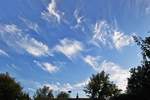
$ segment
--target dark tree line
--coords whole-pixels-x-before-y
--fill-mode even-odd
[[[1,73],[0,76],[0,100],[32,100],[28,93],[26,93],[18,82],[7,73]],[[49,87],[45,86],[43,86],[43,87],[36,90],[36,92],[33,97],[33,100],[54,100],[54,97],[53,92]],[[59,93],[56,98],[59,100],[67,100],[69,98],[69,94],[65,92],[63,92],[63,91]]]
[[[22,88],[19,83],[15,81],[15,79],[10,77],[8,73],[4,74],[0,74],[0,100],[30,100],[30,99],[29,95],[22,90]]]
[[[52,90],[48,87],[47,86],[43,86],[42,88],[37,89],[37,90],[34,96],[33,95],[34,99],[35,100],[54,100],[53,90]],[[57,96],[56,99],[59,100],[68,100],[69,96],[69,94],[65,92],[61,91]]]
[[[131,69],[130,72],[131,76],[128,79],[127,89],[125,93],[122,94],[120,89],[112,82],[109,79],[109,75],[103,71],[92,76],[90,79],[89,83],[85,86],[84,90],[88,97],[89,95],[90,99],[91,100],[96,100],[94,99],[101,100],[126,100],[150,100],[150,37],[146,37],[144,40],[139,37],[134,37],[135,41],[140,47],[142,52],[141,52],[143,59],[140,65]],[[28,93],[24,92],[23,89],[18,82],[16,82],[14,78],[10,77],[11,76],[7,73],[3,73],[1,74],[0,75],[0,100],[31,100],[30,95],[29,97]],[[44,86],[44,87],[37,89],[34,96],[33,97],[34,100],[53,100],[54,98],[53,91],[48,87]],[[56,98],[59,100],[66,100],[69,98],[69,94],[65,92],[60,92],[57,96]]]

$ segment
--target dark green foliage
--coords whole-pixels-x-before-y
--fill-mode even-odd
[[[22,89],[22,88],[19,83],[16,82],[15,79],[10,77],[8,73],[4,74],[0,74],[0,100],[30,100],[29,95],[23,92]]]
[[[69,96],[69,94],[65,92],[61,91],[63,92],[60,92],[57,96],[57,100],[68,100]]]
[[[146,37],[144,41],[142,38],[138,37],[135,36],[134,39],[137,44],[138,45],[139,45],[142,51],[143,60],[144,62],[149,60],[150,58],[150,37]]]
[[[112,98],[109,99],[111,100],[147,100],[136,95],[130,94],[120,94],[120,95],[112,97]]]
[[[150,56],[150,37],[146,37],[148,38],[145,38],[145,40],[143,40],[140,38],[136,38],[135,37],[136,41],[141,48],[142,50],[143,60],[142,65],[137,67],[138,68],[133,68],[130,70],[131,76],[128,80],[127,92],[128,94],[132,94],[137,96],[143,98],[143,100],[150,100],[150,94],[149,96],[150,92],[150,60],[149,62]]]
[[[89,97],[93,99],[96,99],[97,98],[101,100],[105,100],[106,97],[114,96],[120,94],[120,90],[118,89],[117,89],[116,85],[109,81],[109,76],[107,73],[106,75],[104,71],[102,71],[102,72],[95,75],[91,75],[93,76],[91,77],[89,82],[85,88],[84,90],[86,94],[88,94]]]
[[[136,67],[138,68],[133,68],[130,70],[131,76],[128,80],[128,88],[127,86],[128,93],[139,94],[143,95],[147,96],[145,95],[149,96],[150,88],[150,64],[144,64],[141,66]]]
[[[45,86],[44,87],[37,90],[35,95],[34,96],[34,100],[53,100],[54,98],[52,91],[52,90],[49,89],[49,87]]]

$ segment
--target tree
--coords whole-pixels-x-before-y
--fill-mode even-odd
[[[0,100],[30,100],[30,98],[28,94],[24,92],[23,92],[22,88],[18,82],[16,82],[14,78],[10,77],[8,73],[4,74],[5,73],[1,73],[0,76]]]
[[[144,63],[150,60],[150,37],[146,37],[144,40],[140,37],[134,36],[134,39],[138,46],[140,46],[140,47],[142,51],[141,53],[142,53]]]
[[[85,93],[88,94],[89,97],[93,99],[96,99],[97,98],[101,100],[105,100],[105,98],[112,96],[118,95],[119,94],[121,90],[117,89],[116,85],[109,81],[109,76],[107,73],[106,75],[104,71],[102,71],[102,72],[95,75],[91,75],[93,76],[91,77],[89,82],[84,89]]]
[[[150,37],[145,38],[145,40],[140,39],[142,38],[137,38],[137,36],[135,39],[138,45],[141,47],[143,59],[141,66],[139,66],[136,68],[132,68],[130,71],[131,75],[129,79],[128,80],[127,93],[130,94],[136,95],[136,96],[144,98],[142,99],[145,100],[149,100],[150,98],[149,94],[150,92],[150,60],[149,62],[150,56]]]
[[[141,98],[136,95],[130,94],[121,94],[117,96],[115,96],[110,98],[109,100],[146,100],[142,98]]]
[[[136,67],[138,68],[132,68],[130,71],[131,75],[129,79],[128,80],[127,92],[130,94],[138,95],[139,96],[144,98],[148,100],[150,99],[149,92],[150,94],[150,64],[144,64],[141,66]]]
[[[57,96],[57,100],[68,100],[69,96],[69,94],[65,92],[61,91],[63,92],[60,92]]]
[[[53,92],[49,87],[45,86],[42,87],[44,88],[39,88],[36,92],[36,94],[34,96],[34,100],[53,100],[54,97],[52,92]]]

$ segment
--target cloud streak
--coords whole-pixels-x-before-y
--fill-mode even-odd
[[[36,63],[41,69],[50,73],[54,73],[58,71],[59,69],[60,68],[48,62],[42,62],[42,63],[38,61],[35,60],[34,63]]]
[[[134,42],[134,41],[133,37],[127,35],[123,35],[125,34],[117,31],[115,31],[113,37],[112,36],[113,42],[114,44],[117,49],[120,49],[124,47],[129,45]]]
[[[4,51],[5,50],[0,49],[0,55],[3,55],[9,57],[9,54]]]
[[[36,32],[36,33],[40,33],[39,32],[40,29],[38,24],[31,21],[27,19],[20,17],[20,18],[28,28]]]
[[[58,82],[54,84],[49,84],[47,83],[42,85],[45,85],[49,87],[51,88],[49,89],[53,89],[55,91],[66,91],[64,92],[73,91],[75,92],[76,90],[78,92],[83,90],[84,86],[88,83],[89,79],[73,84],[67,83],[62,84]]]
[[[25,51],[30,54],[36,57],[44,56],[49,54],[49,49],[47,45],[39,41],[34,38],[33,38],[28,35],[24,34],[23,30],[19,29],[18,26],[14,25],[15,24],[12,24],[8,25],[0,25],[0,38],[9,46],[14,48],[15,50],[20,52]]]
[[[36,39],[28,37],[26,37],[22,39],[21,43],[19,43],[19,46],[23,48],[30,54],[37,57],[48,55],[49,51],[49,50],[48,46],[39,41],[36,40]]]
[[[84,47],[83,49],[83,44],[78,41],[74,40],[71,40],[66,38],[62,40],[60,40],[60,44],[56,45],[54,49],[54,50],[63,54],[70,59],[71,59],[76,56],[82,51],[83,51]]]
[[[120,49],[133,43],[134,41],[132,36],[128,35],[126,35],[122,32],[121,32],[115,28],[111,25],[109,24],[104,20],[100,21],[97,21],[95,25],[94,24],[93,33],[95,34],[93,34],[91,42],[95,45],[99,47],[102,47],[100,46],[104,45],[108,46],[112,48],[113,47],[117,49]]]
[[[56,20],[59,24],[61,21],[61,16],[63,13],[58,10],[57,11],[57,7],[56,0],[50,0],[52,1],[48,4],[47,11],[43,11],[41,14],[43,19],[48,20],[46,21],[53,22],[51,21]]]

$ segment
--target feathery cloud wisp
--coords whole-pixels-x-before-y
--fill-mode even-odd
[[[58,10],[57,11],[57,7],[56,0],[51,0],[51,1],[48,6],[47,9],[47,11],[44,11],[41,13],[43,18],[48,21],[53,22],[51,21],[56,20],[59,24],[61,20],[61,16],[63,13]]]
[[[10,25],[0,25],[0,37],[8,46],[12,47],[16,50],[20,52],[25,51],[34,56],[38,57],[46,55],[50,54],[49,53],[49,49],[47,45],[39,41],[34,38],[33,38],[28,35],[24,34],[23,30],[19,29],[16,25],[12,24]]]
[[[36,23],[24,18],[20,17],[20,18],[28,28],[36,32],[37,33],[39,33],[39,25]]]
[[[47,84],[49,83],[43,85],[46,86],[51,87],[49,88],[55,91],[66,91],[64,92],[73,91],[78,91],[78,92],[83,90],[84,86],[89,82],[89,79],[73,84],[67,83],[62,84],[58,82],[54,84]]]
[[[50,63],[46,62],[42,62],[42,63],[38,61],[35,60],[34,63],[35,63],[41,68],[43,68],[41,69],[50,73],[53,73],[58,71],[60,69],[58,67]]]
[[[105,21],[97,21],[95,25],[94,26],[93,32],[94,34],[92,37],[92,38],[91,42],[95,45],[99,47],[102,45],[106,45],[110,47],[115,47],[116,49],[120,49],[133,43],[134,41],[132,37],[132,36],[124,34],[124,33],[117,30],[115,29],[117,28],[113,28],[113,26],[109,24]]]
[[[124,35],[124,33],[119,32],[115,31],[113,37],[112,36],[113,42],[114,44],[117,49],[121,49],[122,47],[127,46],[134,42],[134,40],[132,36]]]
[[[98,65],[99,66],[98,62],[100,57],[95,57],[88,55],[82,59],[88,64],[95,70],[97,70]]]
[[[78,9],[77,8],[74,12],[74,16],[76,20],[77,26],[76,24],[76,28],[78,25],[78,28],[83,21],[84,21],[84,17],[79,15],[80,14]]]
[[[78,42],[80,41],[72,40],[66,38],[62,40],[61,40],[59,45],[56,45],[54,49],[59,52],[60,52],[70,59],[73,57],[75,57],[78,53],[79,55],[79,52],[83,51],[83,47],[82,43]]]
[[[19,46],[25,49],[28,53],[33,55],[34,56],[38,57],[46,55],[48,55],[49,51],[49,50],[48,46],[39,41],[37,41],[37,40],[33,38],[26,37],[22,39],[21,43],[19,43]]]
[[[109,39],[111,36],[112,35],[111,30],[112,30],[110,26],[111,25],[108,25],[106,21],[97,21],[94,26],[93,32],[94,34],[92,37],[92,41],[96,46],[100,47],[101,44],[108,45],[110,45],[110,41],[109,40],[111,39]]]
[[[4,50],[0,49],[0,55],[10,56],[8,54],[8,52],[7,54]]]

